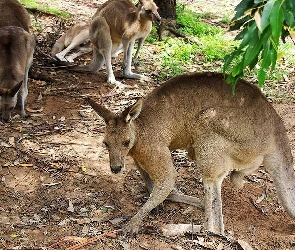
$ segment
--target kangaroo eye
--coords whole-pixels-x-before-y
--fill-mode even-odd
[[[108,143],[104,141],[103,142],[104,145],[107,149],[108,147]]]
[[[129,147],[130,144],[130,140],[126,140],[128,141],[123,142],[123,146],[128,147]]]

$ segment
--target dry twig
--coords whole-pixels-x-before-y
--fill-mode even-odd
[[[95,242],[102,238],[107,237],[116,238],[118,232],[123,231],[121,230],[113,230],[115,231],[107,232],[102,234],[91,238],[85,241],[72,246],[68,248],[65,249],[67,250],[76,250],[87,245]]]

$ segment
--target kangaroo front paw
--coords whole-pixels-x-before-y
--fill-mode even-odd
[[[128,224],[127,222],[127,225],[123,227],[123,234],[127,237],[131,237],[136,238],[139,232],[141,221],[139,221],[135,219],[132,218]]]

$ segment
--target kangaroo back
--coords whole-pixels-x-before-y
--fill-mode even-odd
[[[16,0],[0,0],[0,14],[1,12],[0,19],[0,27],[7,26],[16,26],[21,27],[28,32],[29,32],[30,22],[30,17],[26,9]]]
[[[104,142],[109,151],[111,171],[118,174],[124,165],[124,158],[128,153],[132,156],[142,175],[151,194],[149,199],[127,225],[126,230],[130,232],[136,232],[144,216],[167,197],[174,188],[176,174],[171,158],[170,151],[177,149],[186,149],[190,158],[194,160],[202,176],[204,187],[205,229],[217,233],[224,233],[222,210],[221,187],[224,178],[230,173],[233,184],[237,187],[243,187],[243,176],[250,174],[262,164],[272,176],[278,191],[278,195],[290,216],[295,217],[295,181],[292,155],[284,124],[272,106],[263,95],[259,89],[246,81],[240,80],[234,94],[231,85],[227,84],[222,74],[214,73],[199,73],[183,75],[173,78],[151,92],[145,99],[126,109],[121,113],[115,114],[93,101],[89,102],[97,113],[103,117],[106,122],[106,132]]]

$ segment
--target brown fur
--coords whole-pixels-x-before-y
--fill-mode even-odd
[[[62,61],[73,62],[75,58],[83,54],[88,53],[92,51],[92,47],[90,43],[89,32],[89,24],[84,22],[82,22],[75,25],[68,30],[57,40],[52,48],[51,52],[51,56],[55,57],[60,60]],[[85,46],[78,48],[78,52],[72,54],[68,56],[66,56],[70,51],[76,48],[82,44],[85,44]]]
[[[139,40],[138,47],[135,57],[137,57],[139,49],[150,32],[152,27],[152,20],[155,19],[160,20],[160,17],[157,11],[157,7],[153,1],[154,0],[141,0],[138,9],[130,0],[109,0],[102,5],[97,11],[94,16],[90,28],[90,39],[93,45],[93,59],[90,65],[86,66],[80,66],[72,68],[73,70],[82,71],[90,71],[94,72],[100,70],[105,63],[108,76],[108,82],[122,86],[120,82],[116,80],[112,69],[111,60],[111,56],[123,48],[124,53],[123,68],[123,77],[141,79],[148,79],[141,75],[133,73],[131,70],[132,52],[134,47],[135,40]]]
[[[29,32],[30,22],[30,17],[28,14],[27,10],[16,0],[0,0],[0,13],[1,11],[0,18],[0,27],[7,26],[16,26],[21,27],[28,32]]]
[[[142,175],[151,194],[148,200],[139,210],[126,227],[126,231],[133,233],[137,232],[143,218],[154,208],[167,198],[175,186],[176,173],[171,157],[170,151],[177,149],[186,149],[189,156],[195,163],[202,176],[204,187],[205,229],[217,233],[224,233],[222,209],[221,186],[224,178],[230,173],[234,186],[241,188],[243,184],[243,177],[255,171],[262,163],[273,178],[277,189],[277,193],[286,211],[294,218],[295,214],[295,182],[292,156],[288,139],[282,120],[258,88],[243,80],[239,81],[234,96],[230,85],[226,83],[222,74],[214,73],[199,73],[179,76],[164,83],[149,94],[145,99],[126,109],[121,113],[115,114],[94,101],[90,99],[89,103],[99,115],[103,117],[106,123],[105,143],[109,151],[111,172],[118,173],[123,168],[126,154],[132,156]]]
[[[35,43],[34,36],[29,33],[30,19],[29,15],[26,10],[18,1],[12,0],[0,0],[0,80],[0,106],[3,120],[6,121],[10,120],[12,109],[18,104],[22,116],[26,116],[25,107],[25,102],[28,92],[27,84],[28,78],[28,72],[33,59],[33,55]]]

